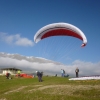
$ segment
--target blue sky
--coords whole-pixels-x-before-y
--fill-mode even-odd
[[[100,62],[100,44],[99,46],[100,40],[100,0],[0,0],[0,52],[13,53],[17,53],[22,55],[29,56],[40,57],[45,58],[66,64],[70,64],[76,60],[80,60],[82,61],[96,63]],[[78,39],[70,37],[53,37],[47,38],[43,40],[36,44],[35,44],[33,39],[35,34],[39,29],[48,24],[55,23],[57,22],[63,22],[72,24],[79,28],[83,31],[87,38],[88,42],[87,46],[83,48],[80,47],[82,43],[82,41]]]

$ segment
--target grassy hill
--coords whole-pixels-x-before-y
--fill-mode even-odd
[[[100,80],[93,80],[75,81],[69,81],[68,78],[56,77],[43,77],[43,82],[38,82],[38,81],[37,77],[28,79],[24,78],[19,78],[13,77],[13,79],[6,79],[5,76],[0,76],[0,100],[100,100]]]

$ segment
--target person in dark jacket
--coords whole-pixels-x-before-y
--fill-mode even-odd
[[[6,78],[9,79],[10,77],[10,73],[7,72],[6,74]]]
[[[78,72],[79,74],[79,69],[77,67],[75,71],[76,73],[76,77],[79,77]]]
[[[42,74],[43,76],[42,72],[36,71],[37,73],[38,78],[39,82],[42,82]]]

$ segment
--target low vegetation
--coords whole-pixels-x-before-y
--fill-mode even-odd
[[[6,79],[5,76],[0,76],[0,100],[100,100],[100,80],[92,80],[74,81],[69,81],[68,78],[56,77],[43,77],[43,82],[38,82],[38,81],[37,77],[33,78],[18,78],[14,77],[11,79]]]

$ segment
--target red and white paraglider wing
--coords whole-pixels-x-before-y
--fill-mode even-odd
[[[73,25],[66,23],[52,23],[54,24],[50,24],[43,27],[38,31],[37,32],[34,37],[34,40],[36,43],[45,38],[52,36],[61,36],[59,35],[64,36],[71,36],[81,39],[83,42],[81,46],[83,47],[87,44],[87,40],[85,35],[84,34],[80,29]]]

